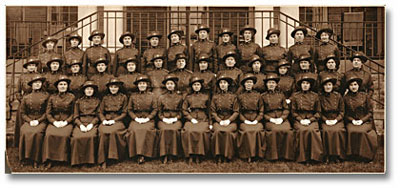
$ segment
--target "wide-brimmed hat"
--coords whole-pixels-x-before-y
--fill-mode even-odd
[[[318,32],[316,34],[316,38],[321,39],[321,34],[324,32],[328,33],[330,37],[331,35],[332,37],[333,32],[332,28],[327,24],[323,24],[325,25],[322,25],[320,30],[318,30]]]
[[[233,35],[233,32],[228,28],[222,28],[219,34],[217,35],[220,37],[222,37],[223,34],[227,34],[231,36]]]
[[[354,58],[360,58],[363,63],[365,63],[367,60],[367,58],[363,52],[359,51],[356,52],[355,51],[350,59],[352,62]]]
[[[327,82],[332,82],[333,85],[335,85],[337,81],[337,78],[331,75],[327,74],[323,74],[322,76],[321,74],[320,81],[321,79],[320,83],[321,87]]]
[[[277,69],[278,69],[282,66],[291,66],[291,65],[286,59],[283,59],[279,60],[279,61],[277,65]]]
[[[151,62],[153,62],[157,59],[164,59],[164,55],[162,54],[154,54],[151,60]]]
[[[64,75],[60,75],[62,76],[59,76],[58,80],[54,83],[54,86],[57,88],[58,83],[62,81],[66,81],[69,86],[71,82],[71,80],[68,76]]]
[[[58,40],[52,36],[48,36],[42,43],[42,45],[45,49],[46,47],[46,43],[51,41],[55,43],[55,46],[57,44]]]
[[[301,85],[302,81],[308,81],[310,84],[312,89],[312,86],[313,88],[317,79],[315,75],[311,73],[306,73],[302,75],[300,75],[300,77],[296,84],[297,84],[298,87],[301,88]]]
[[[237,56],[237,53],[234,51],[228,51],[223,57],[223,61],[224,61],[229,57],[234,57],[236,60]]]
[[[179,79],[175,74],[170,74],[166,75],[163,81],[161,82],[165,85],[167,81],[172,80],[176,85],[178,83]]]
[[[233,82],[233,79],[225,74],[222,74],[218,76],[216,84],[218,85],[221,80],[226,80],[229,84],[230,86]]]
[[[196,82],[200,82],[203,86],[204,81],[205,80],[197,76],[195,76],[191,78],[189,83],[190,87]]]
[[[132,39],[132,43],[135,38],[135,35],[132,33],[128,31],[126,31],[126,32],[122,34],[119,38],[119,41],[122,45],[123,43],[123,41],[124,37],[128,36]]]
[[[44,83],[46,79],[45,77],[39,74],[38,74],[32,78],[27,84],[30,86],[32,86],[33,82],[40,80],[43,84]]]
[[[350,75],[346,76],[346,81],[345,88],[348,88],[351,82],[352,83],[354,81],[356,81],[360,87],[362,84],[362,80],[363,82],[362,78],[361,78],[358,76],[354,74],[348,74]]]
[[[150,32],[148,36],[147,35],[146,39],[149,40],[153,37],[156,37],[160,39],[162,38],[162,35],[157,31],[154,31]]]
[[[138,59],[135,57],[130,57],[126,59],[125,59],[123,63],[124,63],[125,66],[128,64],[126,63],[133,62],[136,64],[138,63]]]
[[[34,56],[30,57],[29,57],[27,61],[23,64],[23,68],[24,68],[26,69],[29,64],[35,64],[37,67],[40,62],[41,62],[40,59],[39,59],[36,57],[32,57]]]
[[[255,35],[257,31],[255,28],[249,25],[245,25],[240,31],[240,35],[244,35],[243,34],[245,30],[249,30],[253,32],[253,35]]]
[[[133,83],[133,84],[138,85],[138,83],[142,81],[150,83],[150,79],[147,75],[143,74],[142,74],[140,75],[139,75]]]
[[[78,45],[81,44],[82,40],[82,38],[79,34],[75,33],[71,34],[70,34],[67,39],[67,41],[70,41],[72,39],[78,39],[79,42]]]
[[[338,58],[335,54],[331,54],[327,56],[326,57],[324,60],[324,64],[326,67],[326,63],[331,59],[335,60],[336,65],[336,69],[339,69],[340,64],[340,60]]]
[[[171,31],[167,36],[168,39],[171,40],[171,35],[173,34],[177,34],[179,37],[180,39],[184,34],[185,33],[181,30],[171,30]]]
[[[113,77],[113,79],[112,77],[106,85],[108,87],[111,85],[115,85],[122,86],[124,83],[119,79],[115,77]]]
[[[274,28],[270,28],[269,30],[268,28],[266,39],[269,40],[269,38],[272,34],[276,34],[279,38],[280,34],[280,30]]]
[[[210,28],[208,26],[201,24],[203,25],[201,25],[195,30],[196,31],[194,32],[198,34],[200,30],[206,30],[208,34],[210,32]]]
[[[82,68],[82,61],[79,59],[75,59],[71,60],[71,62],[67,65],[70,67],[76,64],[79,64]]]
[[[306,27],[302,26],[299,26],[295,28],[291,33],[292,38],[295,38],[295,33],[298,31],[302,31],[305,37],[307,35],[308,31]]]
[[[101,39],[104,39],[105,35],[104,32],[97,30],[93,30],[88,38],[91,42],[92,40],[92,38],[97,35],[101,36]]]
[[[274,80],[278,83],[280,79],[281,78],[277,75],[279,74],[273,73],[267,73],[263,81],[265,82],[263,83],[266,83],[270,80]]]
[[[86,89],[84,88],[91,87],[95,90],[96,93],[98,89],[98,88],[97,84],[93,81],[91,80],[87,80],[82,86],[81,91],[82,89],[82,92]]]
[[[310,54],[301,54],[297,60],[297,62],[303,61],[307,61],[311,63],[311,58]]]
[[[179,59],[185,59],[187,62],[187,56],[183,53],[179,53],[177,54],[176,54],[175,58],[175,62]]]
[[[107,65],[108,64],[108,60],[106,58],[102,57],[98,58],[94,63],[94,66],[97,66],[98,63],[105,63]]]
[[[204,61],[209,62],[210,60],[210,59],[209,55],[205,53],[201,53],[197,59],[197,62]]]
[[[256,54],[252,55],[252,56],[248,65],[250,67],[252,67],[253,63],[257,61],[259,61],[261,64],[262,67],[264,65],[261,63],[262,59],[257,55]]]
[[[58,69],[60,69],[63,63],[63,59],[62,59],[61,55],[55,54],[57,55],[54,55],[48,60],[46,64],[48,68],[49,67],[50,68],[51,61],[52,62],[59,62],[60,68]]]
[[[248,80],[252,80],[254,84],[257,82],[257,78],[254,74],[250,73],[246,73],[241,80],[240,84],[243,85],[244,85],[244,83]]]

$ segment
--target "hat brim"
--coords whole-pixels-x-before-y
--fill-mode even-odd
[[[41,81],[42,83],[43,84],[45,82],[46,78],[45,77],[41,77],[41,78],[34,79],[28,82],[27,84],[30,86],[32,86],[33,82],[37,81]],[[42,84],[42,88],[43,86]]]
[[[281,31],[277,30],[272,32],[268,34],[267,33],[266,39],[269,40],[269,37],[273,34],[277,34],[278,38],[280,36],[280,32]]]
[[[68,84],[69,86],[71,82],[72,81],[68,78],[64,78],[66,79],[61,79],[56,81],[54,84],[55,87],[57,88],[58,83],[62,81],[66,81]]]
[[[182,38],[183,34],[183,32],[178,31],[174,31],[176,32],[173,32],[167,35],[167,37],[170,41],[171,40],[171,36],[172,34],[176,34],[180,37],[178,38]]]
[[[133,84],[138,85],[139,82],[146,82],[150,83],[151,82],[150,79],[139,79],[141,80],[137,80],[133,82]]]
[[[86,85],[82,86],[81,91],[84,92],[84,91],[87,87],[91,87],[94,88],[95,92],[95,94],[98,90],[98,86],[94,84],[89,84],[91,85]]]
[[[228,77],[226,77],[224,78],[218,79],[216,83],[218,85],[221,80],[224,80],[228,82],[230,86],[233,82],[233,79]]]
[[[351,83],[355,81],[357,82],[360,87],[362,83],[362,79],[357,77],[355,78],[353,78],[347,81],[346,82],[346,86],[345,84],[346,88],[345,86],[346,90],[349,86],[350,84]],[[360,88],[359,89],[360,91]]]
[[[201,80],[197,80],[189,83],[189,84],[191,87],[194,83],[199,82],[200,82],[203,87],[204,81],[203,79],[199,79]]]
[[[122,86],[123,84],[123,82],[121,81],[117,81],[119,82],[110,82],[106,84],[106,87],[109,87],[111,85],[115,85]]]
[[[50,67],[50,64],[53,62],[58,62],[60,65],[60,69],[63,64],[63,62],[60,58],[59,60],[51,60],[46,63],[47,67]]]
[[[292,38],[295,38],[295,33],[298,31],[303,31],[304,36],[306,36],[308,32],[306,28],[296,28],[298,29],[294,29],[291,33]]]
[[[150,35],[152,36],[147,36],[146,39],[149,40],[154,37],[156,37],[160,39],[162,38],[162,35]]]
[[[330,37],[331,36],[333,35],[333,30],[329,28],[325,28],[320,30],[316,33],[316,38],[321,39],[321,34],[324,32],[328,33]]]
[[[329,78],[331,79],[324,80],[321,82],[321,86],[325,86],[323,85],[327,82],[332,82],[333,86],[334,85],[337,83],[337,79],[335,78]]]
[[[179,79],[177,78],[169,78],[164,80],[163,79],[162,84],[164,84],[165,85],[167,81],[171,80],[172,81],[173,81],[176,85]]]
[[[82,37],[78,36],[72,36],[68,38],[68,42],[69,41],[72,39],[78,39],[79,40],[78,45],[80,45],[82,41]]]
[[[249,30],[253,32],[253,37],[257,32],[258,31],[254,28],[246,28],[241,30],[240,31],[240,35],[243,35],[244,31]]]
[[[103,38],[104,40],[105,34],[103,33],[96,33],[98,34],[91,35],[87,38],[91,41],[93,40],[91,39],[95,36],[100,35],[102,40]]]
[[[220,37],[222,37],[222,35],[227,34],[231,36],[235,33],[232,32],[223,32],[217,35]]]
[[[27,69],[27,66],[30,64],[35,64],[37,67],[39,65],[40,61],[34,61],[30,62],[25,62],[27,63],[23,64],[23,68]]]
[[[255,77],[248,77],[250,78],[246,78],[242,80],[241,80],[240,84],[243,85],[244,85],[244,83],[248,80],[253,80],[254,85],[257,81],[257,78]]]
[[[267,83],[269,80],[273,80],[277,82],[278,83],[280,79],[279,77],[275,78],[267,78],[263,79],[264,83]]]
[[[42,47],[46,48],[46,43],[50,42],[51,41],[55,43],[55,46],[57,44],[58,40],[56,39],[48,39],[42,42]]]
[[[230,55],[225,55],[223,58],[224,63],[225,61],[228,57],[234,57],[236,61],[237,55],[235,54],[228,54]]]
[[[196,33],[198,34],[200,30],[206,30],[208,34],[210,31],[210,29],[208,28],[199,28],[201,29],[196,29],[195,32]]]
[[[300,79],[297,83],[297,85],[301,90],[301,83],[304,81],[308,81],[310,83],[311,87],[312,88],[315,84],[315,82],[316,80],[312,78],[302,78],[304,79]]]
[[[128,36],[131,37],[132,40],[132,44],[134,39],[135,39],[135,36],[132,34],[124,34],[120,36],[119,41],[121,44],[125,44],[123,42],[124,37]]]
[[[354,58],[360,58],[363,64],[364,63],[368,60],[365,56],[354,56],[349,59],[351,60],[352,62]]]

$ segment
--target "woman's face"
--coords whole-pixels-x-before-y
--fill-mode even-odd
[[[361,68],[362,66],[362,62],[360,58],[354,58],[352,62],[354,68]]]
[[[100,73],[101,73],[105,72],[107,67],[105,63],[98,63],[96,67],[97,71]]]
[[[192,84],[192,87],[193,91],[198,92],[200,91],[202,86],[200,82],[196,82]]]
[[[80,65],[79,64],[75,64],[71,66],[71,72],[74,73],[78,73],[80,70]]]
[[[252,38],[252,31],[248,30],[245,30],[243,33],[244,40],[246,41],[246,42],[251,40]]]
[[[35,80],[32,84],[32,88],[33,90],[37,90],[41,89],[42,85],[42,81],[38,80],[36,82]]]
[[[260,72],[261,70],[261,65],[260,61],[255,61],[254,63],[253,61],[252,68],[254,72]]]
[[[100,35],[96,35],[92,37],[92,40],[93,44],[98,45],[100,45],[102,40]]]
[[[28,63],[27,68],[28,72],[33,72],[37,71],[37,65],[33,63],[29,64]]]
[[[279,38],[277,34],[272,34],[269,36],[269,40],[271,44],[277,44],[279,42]]]
[[[300,69],[303,70],[309,70],[310,68],[310,62],[306,60],[302,60],[304,61],[300,61],[299,66],[300,64]]]
[[[55,43],[52,41],[48,41],[46,44],[46,49],[49,50],[53,50],[55,46]]]
[[[174,43],[179,43],[180,42],[180,38],[179,35],[174,33],[173,35],[172,33],[170,37],[171,43],[176,44]]]
[[[303,31],[300,30],[296,32],[295,35],[295,41],[298,42],[303,42],[304,38],[304,34]]]
[[[131,46],[132,44],[132,38],[129,36],[125,36],[123,39],[124,46]]]
[[[126,66],[127,66],[128,73],[129,72],[134,72],[136,69],[136,63],[134,62],[128,62]]]
[[[155,60],[154,61],[154,66],[157,68],[162,68],[163,60],[161,59],[157,59]]]
[[[230,42],[230,38],[231,38],[229,34],[226,33],[222,35],[222,42],[226,43]]]
[[[151,36],[150,41],[151,46],[156,47],[158,46],[159,42],[159,38],[157,37],[152,37]]]
[[[224,80],[220,80],[219,85],[220,89],[223,91],[227,91],[229,86],[229,85],[228,81]]]
[[[199,39],[204,40],[208,38],[208,32],[205,30],[200,30],[198,34],[199,38]]]
[[[59,70],[60,64],[58,61],[54,61],[50,63],[50,70],[54,72]]]
[[[332,92],[333,88],[333,83],[329,81],[325,83],[323,87],[324,87],[324,91],[327,93],[328,93]]]
[[[273,91],[274,91],[277,85],[276,81],[274,80],[268,80],[266,84],[267,85],[267,89]]]
[[[166,87],[168,91],[173,91],[175,88],[175,82],[171,80],[168,80],[166,83]]]
[[[208,69],[208,62],[206,61],[200,61],[199,63],[199,67],[200,71],[203,71]]]
[[[113,84],[109,86],[109,90],[111,94],[115,94],[118,93],[119,89],[119,86],[114,84]]]
[[[280,75],[285,75],[288,71],[288,67],[286,66],[280,66],[278,70]]]
[[[326,66],[328,70],[336,70],[336,63],[334,59],[330,59],[326,62]]]
[[[60,81],[57,85],[58,91],[61,93],[66,92],[68,88],[68,83],[65,81]]]
[[[310,88],[310,82],[305,80],[301,82],[301,87],[303,91],[308,91]]]
[[[145,81],[141,81],[139,82],[138,83],[138,87],[139,91],[146,91],[148,85],[146,84],[149,84]]]
[[[76,38],[72,38],[70,41],[71,47],[77,47],[79,44],[79,40]]]
[[[350,91],[355,93],[356,92],[357,92],[359,88],[359,84],[355,81],[354,81],[350,83],[349,88]]]
[[[321,41],[325,43],[328,43],[329,41],[330,36],[329,35],[327,32],[322,32],[320,36],[321,37]]]
[[[176,62],[176,66],[178,69],[182,69],[185,68],[186,64],[186,60],[184,59],[178,59]]]
[[[252,90],[254,85],[254,81],[250,79],[248,80],[246,80],[244,84],[245,90],[248,91]]]
[[[229,67],[234,67],[236,63],[236,61],[234,57],[230,56],[231,57],[227,57],[225,61],[226,66]]]
[[[85,95],[89,97],[93,96],[94,92],[94,88],[89,86],[85,88],[84,91]]]

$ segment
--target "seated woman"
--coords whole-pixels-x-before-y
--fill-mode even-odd
[[[320,97],[321,111],[321,118],[322,138],[324,150],[325,160],[328,164],[329,161],[339,162],[340,158],[341,160],[345,159],[346,137],[346,132],[343,121],[344,113],[344,103],[340,93],[334,91],[334,86],[337,81],[336,77],[327,75],[320,77],[320,79],[322,90]]]
[[[192,77],[189,84],[193,91],[185,98],[182,106],[182,110],[186,120],[184,127],[182,131],[182,144],[185,157],[190,159],[189,160],[190,165],[194,161],[199,164],[200,158],[205,156],[209,154],[210,148],[210,132],[209,127],[211,124],[209,110],[210,96],[206,93],[202,92],[204,80],[199,77]]]
[[[123,86],[123,82],[116,78],[111,78],[107,84],[108,94],[104,96],[100,104],[99,111],[98,115],[101,122],[99,128],[98,127],[99,137],[98,162],[104,170],[107,166],[108,159],[121,160],[126,157],[126,142],[124,138],[126,131],[123,121],[127,113],[127,109],[128,99],[121,91],[121,87]]]
[[[316,81],[316,77],[310,73],[308,74],[303,74],[297,82],[298,87],[302,90],[293,94],[291,98],[292,104],[292,114],[294,121],[294,129],[296,130],[297,150],[297,162],[304,162],[308,164],[313,161],[321,161],[323,156],[323,150],[321,136],[319,129],[318,121],[320,117],[321,109],[318,94],[311,91],[311,89],[314,85]]]
[[[52,162],[55,161],[66,162],[69,160],[70,136],[72,132],[73,126],[73,113],[75,97],[72,93],[68,92],[69,85],[71,81],[66,75],[62,75],[54,84],[58,91],[57,93],[51,95],[48,101],[46,112],[47,119],[49,124],[48,124],[45,135],[43,144],[43,148],[42,161],[47,162],[46,169],[52,168]]]
[[[267,73],[266,77],[264,80],[265,86],[266,84],[267,91],[260,96],[263,102],[264,110],[264,115],[266,134],[266,159],[272,161],[281,160],[279,159],[288,160],[294,160],[295,156],[295,147],[294,143],[295,139],[293,130],[288,119],[289,112],[289,108],[286,96],[277,87],[278,83],[280,79],[277,74],[273,73]]]
[[[49,96],[47,92],[42,89],[45,78],[40,75],[36,75],[32,80],[27,83],[32,89],[31,93],[25,95],[22,100],[20,106],[20,110],[22,122],[22,125],[20,129],[19,154],[19,159],[22,165],[25,160],[33,161],[33,167],[38,169],[38,166],[41,162],[42,146],[43,138],[46,128],[47,123],[46,120],[46,107]]]
[[[256,157],[263,158],[265,153],[264,148],[264,135],[263,126],[260,121],[262,120],[264,107],[260,98],[261,94],[254,90],[253,87],[257,81],[257,77],[251,73],[246,73],[241,81],[241,84],[244,90],[238,97],[240,122],[241,122],[237,141],[239,157],[246,159],[250,162]]]
[[[211,138],[211,144],[213,156],[217,158],[217,163],[221,163],[227,160],[231,160],[235,154],[236,148],[236,140],[237,134],[236,132],[237,128],[236,119],[239,114],[239,105],[238,101],[236,94],[232,93],[232,88],[231,88],[233,81],[231,77],[224,75],[220,75],[217,80],[217,84],[218,88],[217,92],[212,98],[210,108],[212,117],[214,121],[213,126],[214,131]]]
[[[373,109],[372,102],[368,94],[368,93],[360,91],[361,84],[363,83],[362,79],[355,75],[348,75],[346,82],[346,87],[350,91],[344,96],[345,110],[345,116],[347,132],[347,138],[348,142],[346,154],[349,156],[365,162],[372,162],[376,154],[378,145],[376,132],[375,127],[373,123]]]
[[[139,164],[145,163],[145,157],[151,158],[156,156],[156,143],[157,133],[155,127],[155,117],[157,113],[157,99],[155,98],[153,93],[148,90],[151,88],[149,76],[145,75],[139,75],[134,82],[139,91],[131,94],[128,104],[128,113],[131,119],[126,137],[127,138],[128,146],[129,158],[136,157]]]
[[[182,114],[182,110],[183,96],[177,92],[177,88],[178,78],[173,74],[168,74],[164,79],[162,83],[165,85],[167,92],[160,96],[158,100],[158,115],[159,119],[158,126],[160,132],[159,153],[163,160],[163,164],[165,164],[174,157],[176,157],[179,155],[181,138],[179,132],[182,126],[181,120]]]
[[[94,95],[97,91],[97,85],[92,81],[86,81],[82,87],[81,92],[83,93],[82,97],[78,99],[75,103],[74,114],[74,120],[75,128],[73,129],[71,141],[71,165],[88,164],[96,164],[96,155],[98,147],[98,139],[97,135],[98,131],[97,129],[99,121],[97,114],[100,104],[100,100]]]

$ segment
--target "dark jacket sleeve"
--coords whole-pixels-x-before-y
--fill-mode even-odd
[[[366,122],[372,117],[373,111],[373,105],[370,97],[369,96],[365,96],[367,97],[366,102],[364,105],[365,105],[368,111],[368,113],[363,117],[360,119],[364,122]]]
[[[312,122],[317,121],[320,119],[321,109],[320,101],[317,95],[317,99],[314,105],[314,108],[315,112],[312,118],[310,118],[311,123]]]
[[[210,113],[212,117],[213,117],[215,121],[219,123],[219,122],[223,120],[218,116],[218,115],[216,111],[217,111],[215,103],[215,98],[212,98],[210,106]]]
[[[55,121],[56,121],[52,114],[51,115],[52,109],[53,97],[50,97],[47,105],[46,112],[46,116],[49,123],[53,124],[54,122]]]
[[[189,98],[190,97],[186,96],[184,101],[183,102],[182,107],[182,111],[184,116],[186,120],[190,121],[194,118],[190,115],[189,108]]]
[[[228,118],[230,121],[231,122],[235,121],[239,113],[239,104],[238,99],[236,96],[233,102],[233,107],[232,111],[233,109],[233,114]]]
[[[72,103],[69,108],[70,108],[69,110],[70,114],[66,120],[65,121],[69,123],[73,123],[72,122],[74,119],[74,108],[75,98],[73,95],[72,98],[73,96]]]
[[[74,109],[74,123],[78,126],[79,126],[83,123],[80,121],[79,108],[79,100],[75,102]]]
[[[258,104],[259,113],[257,117],[256,118],[256,119],[259,123],[263,118],[264,111],[264,107],[263,102],[261,98],[261,94],[259,97]]]
[[[159,119],[162,121],[164,118],[163,111],[164,105],[163,107],[162,101],[164,97],[160,96],[157,102],[158,114]]]
[[[289,106],[286,102],[285,96],[283,95],[282,94],[283,98],[282,96],[283,100],[282,99],[283,112],[281,118],[284,120],[286,120],[290,112],[289,110]]]
[[[104,97],[100,104],[98,111],[98,115],[101,122],[104,122],[102,121],[106,120],[104,114],[104,102],[105,104]]]
[[[125,118],[127,114],[127,110],[128,100],[126,96],[124,96],[123,103],[123,105],[121,109],[121,113],[118,117],[114,118],[114,121],[120,121],[124,118]]]
[[[152,110],[150,114],[149,114],[147,118],[151,119],[150,120],[155,118],[155,117],[157,114],[157,108],[158,110],[157,105],[157,101],[155,97],[153,95],[152,100]]]
[[[137,116],[133,111],[134,106],[133,108],[134,103],[133,100],[133,96],[132,94],[129,98],[127,107],[128,113],[128,114],[133,121],[136,117],[137,119]]]
[[[20,107],[20,113],[22,118],[24,122],[29,122],[33,120],[27,115],[26,103],[26,99],[23,98],[20,105],[21,109]]]

